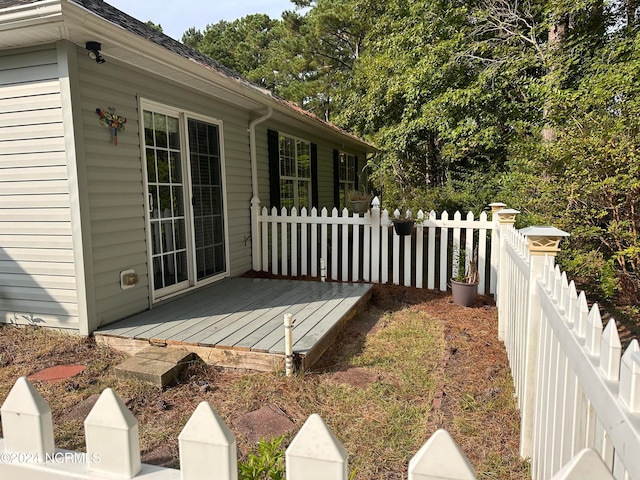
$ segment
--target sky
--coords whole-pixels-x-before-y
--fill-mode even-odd
[[[282,12],[286,10],[295,10],[295,5],[289,0],[150,0],[105,0],[111,5],[143,22],[151,21],[162,26],[164,33],[177,40],[181,40],[183,33],[191,27],[204,31],[207,25],[216,23],[221,20],[231,21],[249,14],[260,13],[265,13],[272,18],[280,18]]]

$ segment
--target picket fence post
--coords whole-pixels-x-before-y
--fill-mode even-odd
[[[558,246],[561,239],[569,234],[554,227],[543,227],[539,226],[526,228],[519,231],[527,239],[527,247],[530,253],[529,276],[526,284],[528,289],[526,293],[527,303],[525,329],[524,375],[522,380],[523,384],[523,397],[520,401],[521,411],[520,453],[523,458],[532,457],[533,449],[535,407],[535,396],[537,372],[539,361],[538,355],[540,323],[542,316],[542,309],[537,290],[537,281],[543,277],[545,269],[545,260],[553,260],[559,250]]]
[[[497,212],[505,208],[507,205],[500,202],[494,202],[488,205],[491,209],[492,220],[494,224],[491,235],[490,280],[490,293],[495,295],[496,300],[498,296],[497,287],[497,283],[499,263],[500,240],[499,231],[499,225]]]
[[[619,395],[623,403],[629,410],[633,414],[640,414],[640,348],[637,339],[634,339],[629,346],[623,355],[621,361],[620,381],[621,387]]]
[[[388,210],[384,209],[381,214],[381,221],[380,219],[381,226],[380,230],[381,234],[381,274],[380,283],[387,283],[389,278],[388,260],[389,250],[389,237],[388,233],[389,225],[389,221]]]
[[[381,260],[380,256],[381,238],[381,220],[380,201],[376,195],[372,201],[370,217],[371,221],[371,283],[380,283],[380,266]]]
[[[443,429],[439,429],[434,433],[409,462],[408,471],[408,480],[436,480],[441,479],[464,480],[476,480],[476,473],[473,467],[449,433]]]
[[[497,218],[498,228],[493,229],[498,231],[499,247],[499,253],[498,270],[496,290],[498,313],[498,336],[499,340],[504,341],[506,336],[507,320],[509,313],[507,308],[508,302],[507,296],[501,293],[501,289],[504,289],[508,281],[506,238],[507,232],[515,223],[517,214],[521,212],[516,210],[503,208],[495,212]]]
[[[202,401],[198,406],[184,427],[179,436],[180,467],[182,480],[204,480],[208,479],[231,480],[237,480],[237,449],[235,437],[224,421],[208,402]]]
[[[552,480],[581,480],[585,479],[594,480],[613,480],[614,478],[606,465],[598,454],[594,450],[586,448],[582,450],[560,470],[554,475]]]
[[[0,410],[6,452],[25,455],[31,459],[37,459],[42,463],[46,456],[52,454],[55,449],[51,408],[25,377],[20,377],[11,389]]]
[[[261,258],[260,263],[262,267],[262,271],[267,272],[269,271],[269,240],[268,242],[269,228],[268,223],[264,224],[266,225],[261,225],[261,237],[260,241],[261,245]],[[267,207],[262,207],[261,214],[263,219],[268,218],[268,211]]]
[[[286,464],[286,480],[348,480],[348,455],[344,447],[318,414],[312,414],[304,424],[285,452]]]
[[[126,478],[133,478],[140,472],[141,466],[138,425],[137,421],[121,399],[115,394],[111,388],[107,388],[102,393],[84,421],[87,458],[89,462],[88,470],[107,475],[115,475]]]
[[[259,272],[262,268],[261,245],[261,225],[259,219],[261,210],[260,205],[260,200],[257,196],[253,196],[251,200],[251,234],[252,256],[252,269]]]

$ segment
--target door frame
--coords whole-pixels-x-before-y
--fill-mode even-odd
[[[230,275],[229,231],[225,162],[223,122],[218,119],[144,98],[140,97],[138,101],[138,113],[141,160],[143,179],[143,192],[146,246],[147,252],[147,270],[150,307],[156,303],[215,282]],[[183,186],[188,269],[188,286],[179,287],[159,296],[154,288],[153,275],[153,258],[150,209],[148,194],[149,189],[146,154],[144,135],[144,110],[146,110],[179,118],[181,156],[182,164]],[[218,128],[221,184],[223,208],[223,229],[225,264],[225,271],[202,280],[197,281],[197,274],[195,248],[193,194],[188,128],[189,119],[214,125]]]

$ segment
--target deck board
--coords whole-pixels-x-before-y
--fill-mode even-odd
[[[305,331],[304,328],[305,323],[308,322],[309,317],[315,316],[323,318],[326,312],[322,309],[327,303],[332,301],[340,294],[340,290],[336,288],[330,294],[326,296],[324,300],[320,300],[307,304],[297,312],[292,312],[294,322],[292,331],[294,343]],[[260,339],[255,343],[253,348],[257,351],[267,351],[273,353],[284,353],[284,333],[283,328],[276,330]]]
[[[305,332],[298,336],[298,340],[294,341],[293,350],[303,354],[310,350],[315,344],[322,340],[324,336],[331,330],[335,323],[326,320],[330,318],[340,318],[350,310],[351,306],[346,302],[338,301],[328,302],[322,308],[328,311],[326,315],[321,318]]]
[[[175,327],[181,327],[187,321],[199,319],[205,321],[208,317],[222,314],[226,312],[233,312],[247,301],[253,291],[253,284],[245,282],[240,286],[234,286],[234,282],[224,281],[220,289],[211,289],[207,288],[190,295],[186,298],[170,302],[172,308],[168,317],[165,313],[163,304],[142,314],[146,313],[149,320],[145,319],[145,325],[141,325],[138,329],[128,333],[136,338],[171,338],[163,333]]]
[[[200,292],[196,292],[187,295],[179,302],[172,302],[170,301],[156,305],[151,309],[108,326],[103,330],[109,330],[114,334],[135,338],[138,335],[142,335],[147,331],[155,327],[177,319],[186,318],[196,315],[198,311],[207,311],[207,306],[211,300]],[[228,282],[222,282],[218,288],[220,293],[229,291],[229,287]]]
[[[245,288],[235,292],[231,291],[221,300],[220,296],[209,296],[205,308],[198,310],[194,315],[179,322],[155,328],[152,332],[155,338],[161,336],[182,343],[192,336],[197,337],[199,332],[210,326],[218,323],[235,315],[240,317],[251,310],[278,289],[278,285],[266,284],[256,290],[252,288]],[[245,284],[244,287],[255,287],[255,284]]]
[[[250,348],[262,338],[277,329],[281,329],[283,338],[284,338],[284,314],[289,313],[295,314],[302,308],[307,305],[316,298],[322,298],[317,295],[322,289],[321,283],[319,287],[307,288],[298,288],[283,295],[289,304],[282,305],[282,301],[276,301],[274,306],[271,302],[255,312],[256,318],[261,318],[261,322],[249,322],[247,323],[219,342],[220,345],[227,345],[236,348]]]
[[[207,336],[208,332],[217,330],[223,325],[234,321],[243,317],[263,303],[265,298],[271,296],[281,288],[278,284],[251,283],[241,285],[242,293],[227,304],[227,308],[223,310],[215,310],[211,309],[199,317],[190,320],[184,323],[185,328],[171,335],[172,339],[178,342],[194,343],[195,344],[200,343],[199,340]]]
[[[185,348],[206,356],[216,363],[225,366],[224,361],[227,356],[234,365],[252,365],[261,370],[281,364],[284,356],[284,335],[283,318],[285,313],[292,313],[295,321],[293,330],[294,352],[302,356],[309,355],[309,362],[304,362],[306,368],[322,354],[345,321],[371,294],[371,284],[328,283],[293,280],[235,278],[207,286],[190,293],[156,305],[151,309],[95,331],[96,338],[110,339],[112,345],[135,342],[139,345],[145,342],[164,344],[172,348]],[[250,359],[255,355],[255,362]]]
[[[252,331],[280,314],[281,318],[288,309],[294,307],[303,297],[305,292],[300,288],[296,289],[293,285],[289,284],[286,289],[280,291],[280,294],[271,298],[262,305],[253,309],[245,314],[242,318],[233,319],[233,322],[222,322],[214,326],[206,331],[207,336],[199,339],[198,343],[202,345],[215,345],[219,347],[246,349],[248,346],[238,344],[238,341]],[[318,282],[307,282],[306,288],[312,291],[320,287]]]

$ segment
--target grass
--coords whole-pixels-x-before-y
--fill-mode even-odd
[[[361,474],[372,475],[371,458],[379,459],[378,469],[386,471],[399,471],[426,440],[426,424],[438,380],[436,371],[443,354],[445,344],[441,325],[423,313],[407,309],[383,316],[383,321],[387,326],[376,334],[368,336],[360,354],[347,360],[350,365],[372,371],[379,375],[379,380],[363,388],[332,384],[330,377],[321,382],[323,395],[316,407],[321,415],[335,432],[340,432],[342,441],[350,454],[351,463]]]
[[[284,449],[311,413],[319,413],[349,452],[349,467],[357,480],[405,478],[408,461],[439,425],[447,428],[473,463],[480,478],[527,478],[527,467],[517,457],[517,413],[514,408],[508,370],[495,377],[495,394],[487,397],[479,394],[473,380],[461,381],[458,375],[472,375],[462,367],[451,373],[443,364],[446,351],[450,348],[449,327],[429,311],[395,299],[390,303],[388,299],[378,306],[372,306],[367,314],[373,329],[367,332],[348,330],[312,371],[288,379],[280,373],[258,373],[224,370],[202,364],[191,365],[181,385],[164,390],[142,382],[116,380],[111,368],[123,360],[123,356],[92,341],[38,328],[4,327],[0,329],[0,354],[4,367],[0,369],[0,403],[4,400],[16,378],[59,363],[84,363],[87,367],[84,372],[70,381],[54,384],[33,382],[37,389],[50,404],[53,412],[56,447],[84,450],[82,419],[70,417],[67,412],[81,401],[110,387],[123,399],[139,421],[141,449],[144,461],[179,468],[177,436],[199,402],[205,399],[221,414],[236,436],[241,459],[246,460],[255,449],[232,425],[239,416],[267,405],[275,405],[293,421],[297,429],[283,438]],[[459,394],[446,393],[445,407],[433,412],[434,395],[447,384],[459,389]],[[339,373],[345,371],[370,381],[352,384],[337,380]],[[474,458],[479,441],[487,443]],[[199,388],[204,382],[212,387],[206,392]],[[516,435],[516,450],[511,446]]]

